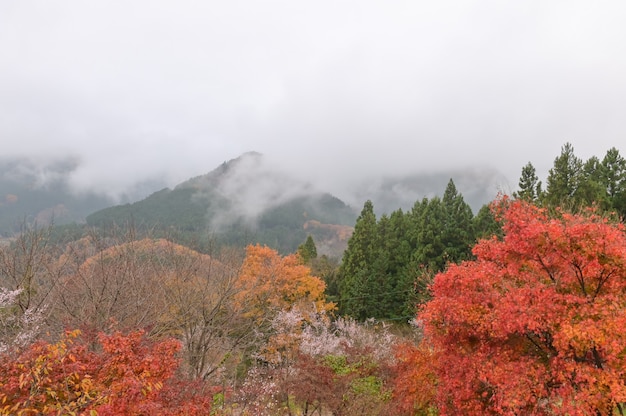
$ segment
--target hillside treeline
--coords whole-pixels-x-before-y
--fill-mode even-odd
[[[472,247],[482,238],[501,234],[501,227],[495,220],[488,206],[483,206],[475,216],[451,179],[441,197],[426,198],[416,202],[410,211],[404,212],[400,209],[377,219],[371,201],[366,202],[357,221],[337,275],[332,277],[338,280],[329,286],[336,291],[328,293],[338,303],[340,313],[362,320],[371,317],[387,320],[406,320],[415,314],[416,306],[428,298],[427,286],[434,275],[444,270],[451,263],[459,263],[473,258]],[[523,167],[515,197],[545,208],[565,207],[571,211],[580,211],[585,208],[594,207],[601,212],[614,213],[621,219],[626,215],[626,163],[616,148],[611,148],[601,160],[594,156],[584,162],[575,155],[572,144],[566,143],[548,171],[545,190],[531,162]]]
[[[514,195],[518,198],[528,201],[540,206],[551,207],[563,207],[569,210],[578,211],[582,208],[592,206],[604,212],[614,212],[623,220],[626,216],[626,163],[624,159],[616,148],[609,149],[601,160],[593,155],[586,161],[576,156],[573,146],[567,142],[562,148],[560,154],[554,161],[553,167],[549,170],[545,185],[545,189],[537,174],[536,170],[531,162],[524,166],[519,181],[519,189]]]
[[[567,143],[548,174],[545,191],[528,165],[523,169],[519,189],[511,198],[503,195],[474,215],[451,180],[441,197],[419,200],[409,212],[397,211],[376,218],[371,201],[365,203],[341,262],[318,253],[313,237],[304,238],[296,253],[283,255],[268,246],[224,247],[210,255],[162,238],[127,230],[117,233],[90,228],[78,235],[55,233],[53,229],[25,228],[17,240],[0,248],[0,414],[179,415],[420,415],[453,414],[624,415],[626,402],[626,334],[626,242],[621,209],[626,187],[626,165],[614,148],[601,160],[581,162]]]
[[[424,298],[427,285],[434,274],[444,269],[449,262],[459,262],[471,258],[471,248],[477,237],[498,231],[498,226],[487,207],[474,216],[470,207],[457,190],[451,179],[442,197],[425,198],[417,202],[410,211],[404,212],[400,209],[377,219],[371,201],[366,202],[357,221],[337,275],[337,293],[330,293],[338,303],[340,313],[362,320],[368,318],[409,320],[414,314],[416,305]]]

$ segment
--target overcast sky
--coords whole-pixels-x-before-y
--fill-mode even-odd
[[[481,165],[501,171],[515,185],[522,167],[530,160],[543,176],[566,141],[572,143],[579,157],[601,156],[614,145],[626,157],[626,2],[563,0],[356,1],[328,0],[307,1],[73,0],[0,0],[0,156],[31,156],[43,164],[48,160],[70,156],[81,163],[70,180],[79,189],[102,189],[115,194],[135,182],[159,177],[172,185],[208,171],[246,151],[257,150],[333,190],[359,179],[376,176]]]

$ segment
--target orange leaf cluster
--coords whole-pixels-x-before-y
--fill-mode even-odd
[[[260,318],[270,311],[288,310],[296,306],[300,311],[320,312],[332,310],[335,304],[325,302],[325,283],[319,278],[311,275],[311,271],[309,267],[302,264],[298,256],[294,254],[282,257],[274,250],[266,246],[252,245],[247,247],[246,256],[236,285],[240,291],[236,297],[236,302],[241,310],[247,310],[249,316]]]

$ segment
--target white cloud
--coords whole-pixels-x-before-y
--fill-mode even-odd
[[[601,156],[614,145],[624,153],[623,134],[626,129],[626,56],[622,51],[626,32],[626,4],[620,1],[539,1],[513,2],[485,1],[393,2],[366,1],[258,2],[247,0],[220,2],[145,0],[104,2],[11,0],[0,2],[0,134],[3,156],[74,157],[81,161],[70,182],[78,189],[99,189],[118,195],[138,181],[160,178],[171,184],[208,171],[245,151],[256,150],[336,192],[363,178],[420,170],[441,170],[462,166],[487,165],[505,173],[515,185],[522,166],[532,160],[540,173],[547,171],[565,141],[571,141],[580,157]]]

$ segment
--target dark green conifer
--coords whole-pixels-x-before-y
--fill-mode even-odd
[[[476,239],[490,238],[495,235],[495,236],[502,237],[503,233],[501,225],[496,220],[489,205],[483,205],[473,220]]]
[[[609,201],[610,209],[616,211],[623,219],[626,218],[626,160],[618,153],[620,152],[614,147],[608,150],[601,163],[601,181],[606,190]]]
[[[445,250],[445,257],[448,262],[458,263],[471,257],[471,248],[475,242],[475,235],[473,227],[473,214],[470,206],[465,202],[463,197],[458,191],[452,179],[450,179],[443,196],[442,203],[442,207],[444,211],[445,217],[442,240]]]
[[[417,241],[418,244],[414,253],[413,262],[420,267],[425,267],[434,271],[439,271],[443,270],[447,261],[445,257],[445,246],[443,240],[443,232],[446,219],[446,213],[443,207],[442,201],[439,197],[435,197],[430,200],[425,208],[421,211],[420,220],[417,231],[418,232]]]
[[[541,183],[536,173],[536,169],[529,161],[522,169],[521,175],[519,181],[519,191],[513,194],[515,198],[522,199],[531,202],[536,202],[541,194]]]
[[[348,242],[348,247],[344,253],[339,272],[339,280],[338,285],[340,298],[339,303],[339,313],[351,316],[357,319],[366,319],[368,314],[364,301],[368,295],[367,285],[372,268],[376,252],[375,248],[377,223],[372,202],[367,200],[356,222],[353,234]]]
[[[317,249],[313,239],[311,235],[308,235],[306,241],[298,247],[297,253],[298,253],[304,264],[309,264],[313,260],[317,258]]]
[[[554,161],[553,168],[549,169],[549,174],[547,178],[547,186],[545,196],[545,201],[550,207],[563,206],[570,208],[577,206],[577,202],[575,196],[581,182],[583,167],[583,163],[581,159],[575,156],[573,147],[570,143],[566,143],[561,149],[561,153]]]
[[[593,156],[585,162],[582,167],[578,188],[575,194],[575,203],[581,206],[587,206],[596,205],[600,208],[607,209],[609,206],[609,200],[606,188],[602,183],[602,169],[600,161],[596,156]]]

